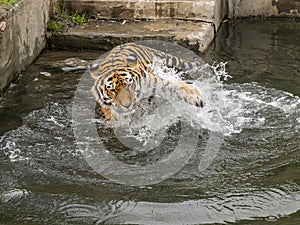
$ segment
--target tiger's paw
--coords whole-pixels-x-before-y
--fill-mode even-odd
[[[197,107],[204,107],[204,102],[201,94],[199,91],[193,84],[189,83],[182,83],[181,86],[180,90],[183,92],[183,97],[186,102]]]

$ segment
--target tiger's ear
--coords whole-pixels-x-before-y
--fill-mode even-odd
[[[100,64],[97,62],[95,62],[91,64],[90,63],[89,68],[90,76],[94,79],[98,79],[100,75],[99,75],[98,71]]]

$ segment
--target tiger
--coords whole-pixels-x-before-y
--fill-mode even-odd
[[[158,87],[167,93],[171,95],[176,99],[182,99],[186,102],[197,107],[203,107],[204,104],[202,96],[197,87],[193,83],[181,81],[165,79],[154,73],[150,65],[152,64],[155,57],[163,60],[164,65],[177,71],[187,72],[191,70],[196,66],[199,66],[200,61],[186,61],[167,53],[142,45],[134,43],[129,43],[117,46],[112,49],[102,62],[94,62],[89,67],[90,76],[96,80],[92,88],[93,95],[99,104],[106,119],[111,121],[118,120],[124,115],[129,115],[138,105],[140,100],[145,97],[143,94],[144,89],[151,90],[149,98],[154,94]]]

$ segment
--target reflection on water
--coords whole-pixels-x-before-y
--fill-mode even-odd
[[[300,60],[300,25],[299,20],[260,20],[255,19],[237,22],[225,23],[220,30],[216,39],[216,44],[212,46],[213,50],[209,52],[206,57],[208,61],[227,61],[230,74],[233,75],[232,82],[242,83],[255,81],[267,87],[272,87],[281,90],[287,91],[296,95],[300,96],[300,70],[299,66]]]
[[[1,131],[0,142],[0,221],[5,224],[102,224],[202,224],[225,223],[244,224],[242,220],[247,220],[247,224],[267,224],[271,221],[278,221],[274,224],[298,224],[300,216],[300,125],[299,68],[299,23],[291,21],[274,21],[263,23],[250,21],[235,24],[221,31],[226,39],[218,39],[213,51],[207,56],[207,60],[228,61],[228,71],[233,78],[224,87],[223,93],[226,106],[222,115],[231,133],[225,137],[223,144],[215,160],[206,170],[199,172],[198,167],[203,151],[203,145],[200,140],[196,151],[186,166],[177,174],[159,184],[149,186],[133,187],[117,184],[105,179],[91,169],[77,149],[72,128],[72,100],[76,86],[82,73],[62,72],[58,61],[75,56],[87,60],[98,58],[98,53],[82,53],[46,52],[26,71],[20,80],[6,95],[0,102]],[[102,140],[114,147],[116,153],[122,156],[123,152],[118,152],[118,144],[112,143],[115,139],[114,134],[102,128],[100,132]],[[51,76],[43,76],[39,72],[49,72]],[[151,162],[152,156],[143,157]]]

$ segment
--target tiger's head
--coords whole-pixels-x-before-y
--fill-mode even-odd
[[[92,87],[92,91],[97,101],[100,105],[102,109],[107,107],[114,114],[121,114],[126,115],[133,111],[138,100],[140,92],[140,82],[137,81],[139,75],[139,71],[137,69],[128,67],[129,68],[115,68],[111,70],[107,73],[101,74],[101,69],[97,69],[97,72],[90,69],[90,73],[92,77],[96,80],[94,86]]]

